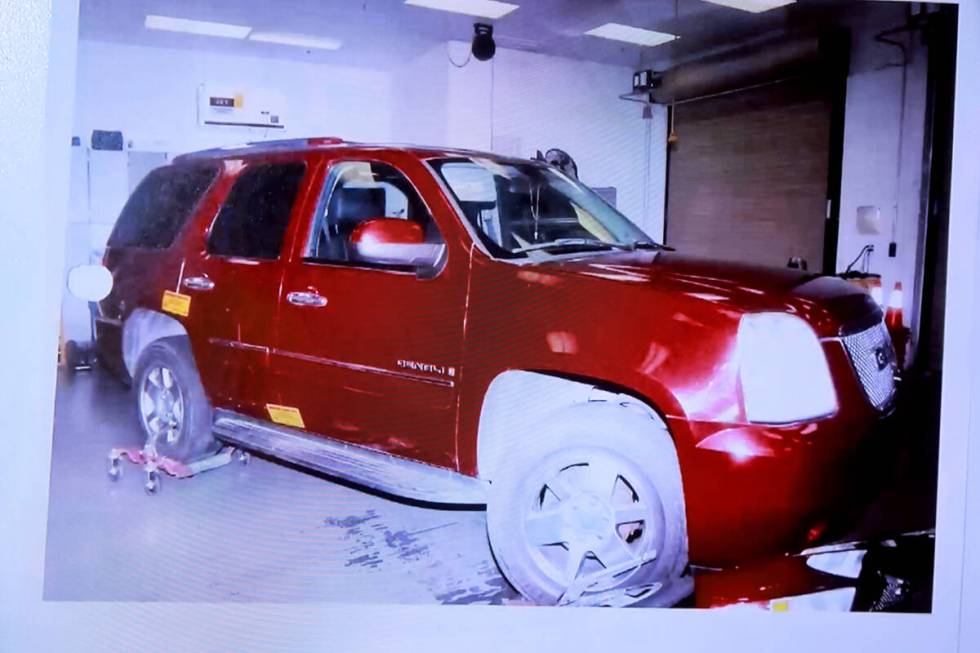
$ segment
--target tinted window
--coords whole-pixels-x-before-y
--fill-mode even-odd
[[[355,228],[363,221],[378,218],[397,218],[416,222],[422,227],[427,243],[442,243],[442,238],[426,207],[409,180],[394,167],[383,162],[339,162],[333,168],[326,184],[327,194],[312,233],[307,252],[307,259],[341,262],[351,262],[356,258],[352,255],[349,239]]]
[[[191,166],[164,166],[150,172],[134,191],[121,212],[108,242],[110,247],[133,247],[163,249],[170,246],[181,228],[193,212],[194,207],[217,176],[217,169],[213,167]]]
[[[305,163],[288,163],[256,166],[245,170],[234,184],[212,227],[208,243],[208,252],[218,255],[266,259],[274,259],[279,256],[291,212],[305,169]]]
[[[431,164],[449,188],[466,217],[494,256],[511,258],[535,252],[537,256],[566,253],[573,249],[601,251],[616,248],[629,248],[638,245],[656,246],[642,231],[590,189],[551,166],[529,161],[525,162],[472,157],[468,158],[433,160]]]

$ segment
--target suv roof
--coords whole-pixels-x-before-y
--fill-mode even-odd
[[[349,142],[337,137],[317,137],[260,141],[208,149],[184,154],[175,157],[175,162],[245,157],[276,153],[305,152],[341,148],[354,151],[387,151],[396,150],[410,153],[420,158],[464,156],[474,156],[490,158],[498,160],[527,160],[474,150],[455,148],[444,148],[406,144],[377,144]]]

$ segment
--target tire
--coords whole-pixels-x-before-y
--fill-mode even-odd
[[[137,363],[133,386],[134,402],[146,445],[158,454],[185,463],[191,462],[218,451],[219,443],[212,435],[212,411],[197,370],[187,338],[164,338],[151,343],[142,353]]]
[[[68,373],[74,375],[77,370],[79,362],[79,347],[76,341],[72,340],[68,340],[64,345],[63,351],[65,368]]]
[[[687,565],[687,536],[685,506],[676,449],[662,420],[642,405],[590,402],[565,408],[528,430],[526,439],[492,480],[487,517],[489,543],[502,573],[519,592],[536,604],[626,605],[640,601],[653,602],[657,594],[668,595],[672,583],[679,583]]]

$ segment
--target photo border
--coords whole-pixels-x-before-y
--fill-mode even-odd
[[[43,602],[42,597],[56,369],[54,363],[62,288],[68,200],[69,158],[78,34],[77,0],[19,0],[0,22],[0,62],[11,65],[0,72],[0,192],[4,198],[3,272],[8,319],[0,323],[0,341],[7,344],[0,402],[0,423],[8,453],[7,469],[0,476],[0,507],[5,535],[0,546],[0,648],[7,650],[247,650],[257,649],[350,651],[355,649],[434,650],[465,647],[467,653],[520,647],[546,651],[632,647],[732,650],[733,645],[753,650],[834,651],[900,650],[965,651],[980,649],[980,590],[975,583],[963,583],[963,570],[980,577],[980,446],[968,446],[980,433],[969,406],[980,405],[980,341],[978,225],[980,206],[980,2],[960,1],[942,404],[933,613],[920,615],[896,614],[767,613],[747,611],[562,609],[525,607],[297,604]]]

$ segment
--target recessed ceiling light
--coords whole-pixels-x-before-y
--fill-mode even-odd
[[[291,33],[254,31],[248,36],[248,40],[295,46],[310,49],[336,50],[340,48],[343,43],[339,40],[331,38]]]
[[[795,3],[797,0],[705,0],[713,4],[729,7],[753,13],[761,13],[773,9]]]
[[[519,5],[495,0],[405,0],[405,4],[408,5],[463,14],[491,19],[497,19],[517,9]]]
[[[145,27],[149,29],[178,32],[200,35],[242,39],[246,38],[252,30],[252,27],[215,22],[194,20],[154,15],[147,15],[145,21]]]
[[[679,37],[671,34],[615,23],[609,23],[585,32],[585,34],[613,40],[625,42],[651,47],[671,41]]]

